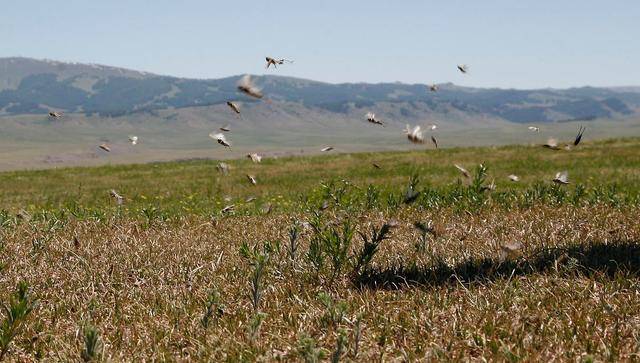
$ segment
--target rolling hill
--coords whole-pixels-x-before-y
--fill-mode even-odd
[[[617,90],[587,87],[562,90],[546,89],[537,90],[481,89],[459,87],[452,84],[440,84],[438,92],[429,92],[425,85],[393,83],[371,84],[332,84],[280,76],[269,75],[256,77],[256,82],[273,101],[296,103],[308,108],[315,108],[339,114],[346,114],[353,110],[375,108],[380,104],[400,105],[397,117],[409,119],[419,118],[420,113],[450,114],[454,119],[460,114],[470,117],[494,118],[519,123],[628,117],[640,110],[640,93],[625,89]],[[43,61],[25,58],[2,58],[0,64],[0,113],[7,115],[43,113],[51,109],[89,115],[120,116],[143,111],[217,105],[238,97],[235,86],[239,76],[208,80],[188,79],[163,76],[107,66]]]

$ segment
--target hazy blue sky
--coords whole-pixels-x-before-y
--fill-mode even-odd
[[[640,0],[599,1],[589,0],[381,1],[321,1],[285,0],[263,1],[163,1],[120,0],[100,1],[74,0],[5,0],[0,3],[0,56],[21,56],[112,65],[170,75],[201,78],[214,78],[244,73],[265,74],[263,59],[265,55],[295,59],[295,64],[281,67],[276,73],[331,82],[402,82],[411,83],[452,82],[463,85],[525,88],[544,87],[640,85]],[[468,63],[471,72],[464,77],[454,68],[457,63]]]

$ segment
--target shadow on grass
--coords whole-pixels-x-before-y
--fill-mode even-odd
[[[375,268],[367,270],[354,279],[355,286],[363,288],[384,289],[399,289],[417,285],[428,286],[441,286],[454,283],[485,282],[507,278],[538,273],[543,274],[561,274],[591,276],[596,274],[611,277],[619,273],[629,276],[640,276],[640,244],[636,241],[619,241],[607,243],[590,243],[582,245],[574,245],[561,248],[546,249],[540,250],[528,256],[512,260],[502,261],[498,258],[493,259],[489,258],[467,260],[454,266],[450,266],[440,261],[431,266],[394,266],[381,269]]]

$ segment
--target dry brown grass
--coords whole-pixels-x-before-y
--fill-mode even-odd
[[[304,337],[311,337],[329,360],[341,333],[347,338],[341,359],[357,361],[471,360],[478,359],[518,361],[640,360],[640,298],[640,231],[638,207],[618,208],[603,206],[577,207],[566,205],[558,207],[544,206],[510,212],[500,208],[489,208],[470,214],[447,209],[431,212],[406,206],[386,216],[381,212],[353,212],[349,215],[363,233],[391,218],[400,221],[374,258],[369,281],[357,283],[347,272],[331,282],[326,274],[315,275],[305,257],[313,232],[307,228],[302,234],[299,257],[291,262],[286,255],[287,231],[292,218],[307,220],[309,214],[231,217],[212,220],[200,217],[177,223],[148,226],[131,218],[114,218],[105,223],[72,220],[62,228],[47,231],[42,222],[23,223],[0,232],[5,249],[0,260],[5,267],[0,274],[0,301],[6,301],[18,281],[28,281],[35,297],[41,301],[7,355],[8,361],[80,361],[83,344],[82,326],[95,325],[104,347],[102,361],[240,361],[304,360],[299,348]],[[243,241],[251,245],[268,241],[282,241],[282,251],[272,253],[264,280],[266,286],[259,310],[266,315],[259,331],[251,336],[249,327],[254,313],[248,296],[252,266],[238,251]],[[421,253],[414,248],[419,236],[412,222],[432,220],[440,232]],[[224,312],[205,329],[201,323],[207,298],[212,289],[219,293]],[[333,322],[318,295],[323,292],[346,304],[343,318]],[[502,261],[498,251],[501,244],[518,241],[523,244],[522,256],[514,261]],[[331,208],[322,214],[327,223],[347,217],[346,212]],[[470,260],[487,262],[477,270],[467,268]],[[352,250],[357,251],[363,242],[356,236]],[[444,266],[454,274],[441,276]]]

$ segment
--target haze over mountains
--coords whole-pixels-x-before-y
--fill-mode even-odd
[[[0,58],[0,169],[109,162],[132,162],[197,157],[235,157],[247,152],[281,153],[317,152],[320,146],[334,145],[337,151],[380,150],[409,147],[402,132],[404,125],[438,123],[437,135],[440,145],[451,146],[541,142],[549,136],[572,138],[578,123],[589,123],[586,139],[639,134],[640,94],[638,87],[550,89],[529,90],[469,88],[440,83],[438,92],[430,92],[427,84],[369,83],[332,84],[283,76],[287,67],[266,71],[269,75],[254,77],[255,82],[263,91],[268,102],[251,99],[237,92],[236,85],[240,75],[219,79],[202,80],[171,77],[107,66],[18,58]],[[219,148],[207,136],[209,132],[227,124],[231,126],[232,151]],[[367,124],[364,116],[370,110],[386,123],[386,127]],[[224,103],[229,100],[240,102],[243,117],[237,117]],[[113,152],[107,155],[95,149],[100,142],[109,142]],[[542,125],[540,134],[535,137],[525,130],[528,124]],[[141,143],[133,149],[126,140],[129,134],[139,135]],[[62,111],[66,115],[61,119],[47,119],[48,111]],[[481,71],[474,68],[468,76]]]

